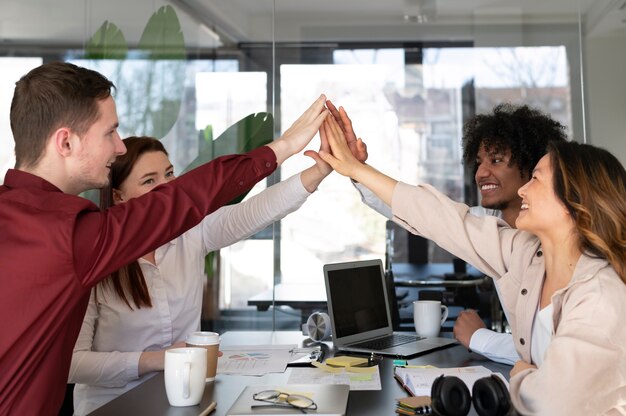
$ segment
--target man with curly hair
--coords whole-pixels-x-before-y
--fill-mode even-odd
[[[548,142],[566,140],[565,129],[563,125],[538,110],[525,106],[515,106],[508,104],[500,104],[493,109],[492,113],[478,115],[469,120],[464,126],[462,143],[464,164],[473,167],[474,177],[481,196],[481,207],[472,207],[471,212],[476,215],[493,215],[502,219],[513,228],[515,221],[520,211],[522,202],[517,190],[530,180],[535,164],[545,155]],[[461,344],[495,361],[513,365],[519,359],[511,335],[488,330],[476,311],[472,310],[464,310],[457,317],[453,331],[454,335]]]
[[[471,213],[478,216],[491,215],[500,218],[513,228],[516,220],[523,202],[516,191],[530,180],[532,171],[539,160],[546,154],[548,142],[566,140],[565,126],[538,110],[525,105],[499,104],[490,113],[477,115],[464,124],[462,143],[464,164],[473,168],[474,177],[481,196],[481,205],[470,209]],[[511,334],[500,333],[488,330],[477,312],[473,310],[464,310],[457,317],[453,331],[455,337],[462,345],[495,361],[513,365],[520,359],[515,349]],[[342,106],[338,111],[332,103],[327,102],[327,106],[343,128],[347,142],[356,158],[364,163],[367,158],[367,149],[365,143],[355,135],[350,119]],[[354,182],[355,187],[361,194],[363,202],[391,220],[391,209],[366,188]]]

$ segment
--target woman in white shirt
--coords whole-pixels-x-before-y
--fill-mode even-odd
[[[316,164],[297,175],[268,188],[244,202],[223,207],[208,216],[198,225],[170,242],[115,273],[92,290],[89,305],[74,349],[69,378],[69,383],[76,383],[74,394],[75,414],[83,416],[163,370],[165,349],[184,345],[184,339],[189,333],[200,330],[200,319],[203,293],[205,257],[207,253],[232,244],[257,232],[299,208],[320,183],[332,170],[314,151],[304,152],[315,159]],[[175,179],[173,167],[160,140],[147,137],[132,137],[124,140],[127,150],[126,154],[117,158],[111,169],[111,186],[103,190],[103,207],[121,203],[149,192],[158,185]]]
[[[521,358],[512,369],[510,383],[511,400],[520,413],[528,415],[626,414],[626,327],[623,322],[626,315],[626,172],[617,159],[605,150],[573,142],[553,142],[548,145],[548,153],[536,164],[531,180],[517,191],[522,198],[522,210],[516,221],[517,230],[509,227],[500,219],[470,215],[468,206],[453,201],[429,185],[413,186],[399,182],[358,161],[352,154],[336,121],[328,116],[321,130],[329,141],[333,153],[319,152],[321,156],[338,172],[361,183],[373,191],[392,208],[394,221],[416,234],[424,236],[494,278],[510,315],[516,348]]]

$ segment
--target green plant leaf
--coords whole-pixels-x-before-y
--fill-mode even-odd
[[[113,59],[117,60],[126,58],[128,50],[128,46],[125,37],[119,28],[115,24],[105,21],[89,40],[85,48],[85,59]]]
[[[167,5],[160,8],[151,16],[143,32],[138,45],[140,52],[148,61],[143,69],[144,73],[143,83],[140,87],[139,95],[146,98],[133,100],[140,103],[140,108],[133,108],[134,114],[139,114],[141,118],[134,124],[136,128],[132,133],[136,135],[145,135],[163,138],[171,129],[178,119],[184,90],[184,83],[186,72],[186,53],[183,33],[176,12],[171,6]]]
[[[174,9],[171,6],[167,5],[158,9],[150,18],[143,32],[139,42],[138,47],[143,52],[148,53],[147,57],[154,60],[185,60],[186,56],[184,37],[179,20]]]
[[[262,112],[261,113],[251,114],[240,120],[231,126],[226,130],[217,138],[211,141],[207,141],[207,137],[212,137],[212,127],[208,126],[200,135],[199,155],[184,169],[183,173],[188,171],[218,157],[223,155],[244,153],[261,146],[270,143],[273,139],[273,117],[270,113]],[[247,192],[230,202],[231,204],[239,202],[247,195]],[[206,133],[209,128],[211,133]]]

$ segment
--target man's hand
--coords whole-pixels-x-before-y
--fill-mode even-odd
[[[479,329],[486,327],[476,311],[472,310],[465,310],[460,312],[457,318],[453,329],[453,333],[456,339],[464,346],[469,349],[469,346],[472,335]]]
[[[362,140],[361,138],[357,138],[353,128],[351,120],[348,116],[344,108],[340,106],[338,110],[331,101],[327,99],[326,105],[341,128],[344,134],[347,145],[356,159],[363,163],[367,160],[368,156],[366,144]]]
[[[326,97],[322,94],[285,132],[282,136],[268,145],[276,155],[278,165],[291,156],[301,151],[308,144],[318,131],[324,120],[329,113],[325,106]]]
[[[510,377],[512,377],[521,372],[527,369],[536,369],[538,368],[534,365],[522,360],[518,360],[515,364],[513,368],[510,373]]]

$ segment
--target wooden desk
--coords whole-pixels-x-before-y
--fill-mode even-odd
[[[90,414],[96,416],[116,416],[120,415],[147,416],[169,415],[174,416],[196,416],[214,400],[217,402],[217,409],[211,416],[224,416],[246,385],[285,384],[289,377],[290,368],[287,372],[280,374],[270,374],[260,377],[225,375],[218,374],[215,382],[207,383],[202,401],[199,406],[183,407],[178,408],[169,406],[165,391],[163,373],[159,373],[154,377],[100,408]],[[385,358],[380,365],[382,391],[350,391],[347,416],[370,415],[374,416],[394,414],[395,398],[406,397],[407,394],[393,377],[393,369],[392,360]],[[500,372],[508,378],[511,367],[490,361],[481,356],[469,352],[461,346],[455,346],[432,352],[409,360],[411,365],[433,365],[439,367],[452,367],[482,365],[494,371]],[[298,332],[242,331],[244,332],[228,332],[222,335],[222,345],[257,344],[301,344],[306,339]],[[331,343],[325,343],[329,348],[328,356],[335,354]]]

